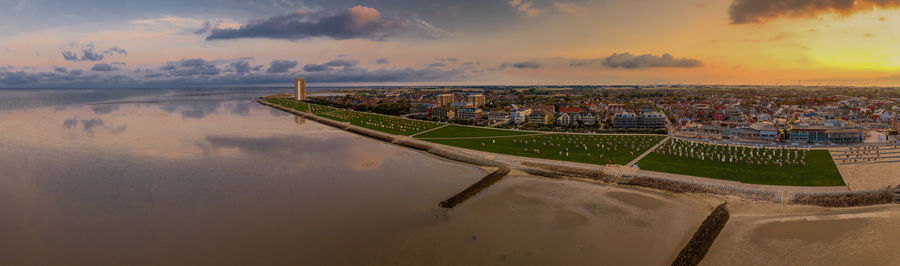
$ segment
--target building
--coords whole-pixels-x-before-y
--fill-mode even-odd
[[[453,94],[441,94],[436,96],[436,102],[437,106],[449,106],[453,101]]]
[[[464,102],[454,102],[450,104],[450,106],[451,108],[456,109],[470,107],[476,107],[471,104],[472,103]]]
[[[560,107],[559,109],[559,113],[580,113],[583,111],[579,108],[571,107]]]
[[[857,129],[836,129],[834,130],[828,130],[825,132],[828,136],[828,140],[830,143],[843,144],[861,143],[864,138],[863,132]]]
[[[744,119],[744,110],[740,107],[736,106],[732,106],[727,108],[726,108],[723,113],[724,115],[724,119],[728,121],[743,121]]]
[[[528,116],[528,123],[538,125],[547,125],[551,123],[553,114],[542,110],[536,110],[538,111],[534,111],[529,115]]]
[[[456,116],[455,118],[459,120],[474,120],[476,121],[481,119],[483,115],[483,110],[478,108],[468,107],[464,107],[466,108],[461,108],[456,112]]]
[[[439,106],[441,107],[437,107],[431,108],[431,116],[444,119],[448,119],[449,120],[454,118],[455,117],[455,113],[452,108],[447,107]]]
[[[556,119],[556,124],[560,126],[568,126],[570,125],[575,121],[569,113],[562,112]]]
[[[422,103],[420,104],[412,104],[410,108],[410,113],[413,114],[421,114],[428,113],[430,109],[434,107],[434,105],[429,103]]]
[[[666,127],[666,120],[665,115],[659,112],[646,112],[639,115],[631,112],[622,112],[613,116],[613,127],[617,129],[657,129]]]
[[[597,116],[591,113],[588,113],[581,115],[581,119],[580,119],[583,125],[590,126],[595,125],[597,122]]]
[[[485,103],[485,96],[482,94],[474,94],[472,95],[468,95],[467,98],[467,102],[472,104],[475,107],[479,107],[484,105]]]
[[[486,115],[487,119],[490,123],[495,123],[506,122],[510,121],[510,115],[505,112],[502,112],[496,111],[494,112],[490,112]]]
[[[509,120],[511,124],[520,124],[528,122],[528,118],[531,114],[533,112],[531,108],[527,109],[523,109],[514,111],[510,113],[510,120]]]
[[[640,128],[648,129],[652,129],[665,128],[666,126],[666,118],[664,114],[660,112],[645,112],[641,114]]]
[[[607,110],[611,113],[616,114],[624,112],[626,110],[626,106],[623,104],[610,104],[607,108]]]
[[[295,81],[295,92],[296,100],[301,101],[302,101],[306,100],[307,96],[306,94],[305,79],[301,78],[297,78]]]
[[[616,113],[613,117],[613,127],[617,129],[634,129],[639,128],[640,121],[639,117],[634,113],[630,112],[622,112]]]

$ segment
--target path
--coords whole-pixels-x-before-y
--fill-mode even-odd
[[[450,126],[448,125],[443,125],[438,127],[437,127],[424,131],[410,135],[409,136],[409,137],[413,137],[417,135],[425,133],[439,129],[445,127]]]
[[[639,156],[630,162],[625,166],[630,167],[631,167],[646,156],[652,152],[661,145],[667,141],[671,138],[671,136],[667,136],[666,138],[659,142],[655,145]]]
[[[485,136],[463,137],[452,137],[430,138],[419,138],[417,139],[424,140],[457,140],[474,139],[497,138],[506,138],[517,137],[536,136],[547,135],[550,133],[541,133],[539,134],[535,134],[513,135],[491,136]]]

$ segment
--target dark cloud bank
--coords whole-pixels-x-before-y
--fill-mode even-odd
[[[884,9],[900,7],[900,0],[734,0],[731,5],[728,12],[732,24],[736,24],[759,23],[782,17],[806,17],[815,16],[824,13],[834,13],[846,15],[858,12],[870,11],[876,8],[884,8]]]
[[[27,71],[14,68],[0,68],[0,88],[58,88],[79,87],[102,88],[133,87],[196,87],[219,86],[270,85],[281,85],[289,83],[298,76],[302,76],[312,83],[362,83],[455,81],[469,79],[476,70],[473,66],[465,64],[438,68],[430,67],[412,68],[387,67],[384,63],[367,66],[361,65],[359,60],[339,59],[316,64],[308,64],[299,69],[299,62],[294,60],[273,60],[267,66],[261,65],[251,66],[249,59],[221,60],[206,60],[199,57],[168,62],[157,68],[137,69],[130,71],[122,71],[113,64],[100,63],[93,66],[89,75],[83,74],[82,70],[56,67],[44,72]]]
[[[391,38],[403,36],[413,36],[429,38],[436,38],[439,31],[424,22],[392,17],[382,16],[376,9],[362,6],[355,7],[336,12],[313,12],[302,10],[287,15],[277,16],[250,22],[238,28],[211,28],[206,24],[200,32],[210,32],[206,40],[218,40],[248,38],[262,38],[296,40],[312,38],[327,38],[339,40],[352,39],[365,39],[381,41]]]

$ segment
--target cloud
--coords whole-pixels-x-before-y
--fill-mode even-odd
[[[78,120],[76,119],[68,119],[64,121],[62,126],[67,129],[70,129],[76,127],[78,123]]]
[[[391,67],[384,65],[361,66],[359,60],[343,59],[329,61],[305,66],[306,71],[297,71],[297,61],[278,60],[266,65],[253,65],[249,58],[217,60],[207,60],[200,58],[187,58],[177,61],[171,61],[154,68],[143,68],[139,71],[126,71],[114,72],[116,65],[98,63],[88,75],[79,69],[72,69],[65,73],[53,69],[46,71],[18,66],[0,67],[0,87],[17,88],[76,88],[80,87],[105,88],[173,88],[196,87],[245,86],[277,86],[289,84],[300,74],[310,82],[317,83],[369,83],[440,82],[471,80],[480,71],[471,64],[462,64],[456,67],[429,68],[425,66],[419,67]],[[308,71],[312,66],[319,66],[317,71]],[[222,71],[223,67],[231,71]],[[101,71],[109,68],[111,71]]]
[[[99,127],[104,125],[104,121],[100,119],[92,119],[88,120],[81,120],[82,126],[83,124],[83,129],[84,131],[92,134],[94,128]]]
[[[96,64],[90,69],[93,71],[107,72],[111,71],[118,70],[118,69],[114,67],[110,64],[100,63],[101,64]]]
[[[53,66],[54,71],[60,73],[67,73],[67,69],[65,67]]]
[[[269,68],[265,71],[268,73],[285,73],[296,67],[298,65],[298,61],[280,60],[275,60],[271,62]]]
[[[900,7],[900,0],[733,0],[728,11],[731,22],[733,24],[761,23],[779,18],[814,17],[820,14],[830,13],[834,13],[842,15],[847,15],[859,12],[870,11],[876,8],[889,9]]]
[[[168,62],[159,69],[169,75],[177,77],[200,76],[212,76],[220,74],[222,70],[214,64],[207,61],[201,58],[196,58],[192,59],[182,59],[176,62]],[[161,75],[154,77],[160,77]],[[144,76],[151,75],[149,74]]]
[[[96,114],[108,114],[119,109],[118,105],[107,104],[105,105],[95,105],[91,107],[92,111]]]
[[[576,3],[558,2],[554,2],[554,6],[561,12],[568,15],[573,16],[584,16],[588,14],[587,8]]]
[[[581,67],[590,66],[599,63],[606,67],[615,68],[639,69],[642,68],[692,68],[702,66],[702,62],[696,59],[684,58],[676,58],[667,53],[661,56],[657,56],[650,54],[646,54],[637,56],[627,53],[615,53],[607,57],[592,59],[578,59],[570,61],[569,65],[575,67]]]
[[[303,67],[303,70],[307,72],[314,72],[327,71],[332,70],[338,68],[342,68],[345,70],[350,69],[355,67],[359,64],[359,60],[346,60],[340,59],[342,60],[335,60],[322,64],[308,64]]]
[[[226,72],[229,72],[234,71],[235,73],[242,74],[248,73],[252,71],[253,71],[253,69],[247,61],[239,61],[237,62],[232,63],[226,68]]]
[[[81,58],[78,57],[78,53],[71,51],[66,50],[61,52],[64,59],[68,61],[101,61],[107,56],[121,55],[126,56],[128,55],[128,52],[124,49],[115,46],[107,49],[95,50],[93,43],[89,43],[81,48]]]
[[[447,65],[447,64],[439,62],[430,64],[426,65],[429,67],[446,67]]]
[[[388,64],[391,62],[386,58],[381,58],[376,60],[376,64]]]
[[[509,67],[515,68],[518,69],[536,69],[541,67],[541,64],[537,62],[531,61],[526,61],[522,62],[501,64],[500,69],[505,69]]]
[[[337,12],[313,12],[302,10],[286,15],[272,17],[263,20],[253,21],[238,28],[211,28],[206,40],[219,40],[245,38],[262,38],[296,40],[315,38],[328,38],[337,40],[356,39],[365,39],[377,41],[384,41],[391,38],[402,36],[414,36],[435,39],[443,32],[423,21],[381,16],[379,11],[373,8],[362,6],[357,6]]]
[[[65,61],[79,61],[77,53],[69,51],[63,51],[61,53]]]
[[[510,6],[514,8],[522,14],[531,17],[537,16],[541,14],[541,10],[533,6],[533,2],[521,0],[511,0],[507,2]]]

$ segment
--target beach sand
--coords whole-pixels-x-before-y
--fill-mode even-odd
[[[374,258],[374,264],[417,265],[434,263],[460,265],[490,264],[539,265],[593,265],[597,263],[619,265],[657,265],[670,263],[710,212],[722,200],[700,195],[677,195],[636,188],[611,185],[599,185],[521,176],[510,176],[448,213],[445,221],[430,227],[415,229],[386,241],[384,246],[364,256]]]
[[[772,203],[736,201],[730,202],[731,218],[713,245],[702,264],[707,265],[883,265],[895,264],[900,260],[900,243],[896,238],[900,233],[900,205],[887,205],[853,208],[834,209],[808,206],[788,206]]]
[[[900,155],[900,149],[884,149],[882,152],[882,159],[874,162],[843,164],[841,160],[837,160],[836,163],[846,183],[850,189],[855,191],[864,190],[884,189],[888,186],[897,186],[900,182],[900,159],[896,158],[888,158]],[[842,152],[847,150],[845,147],[840,149],[832,149],[833,152],[836,151]]]

